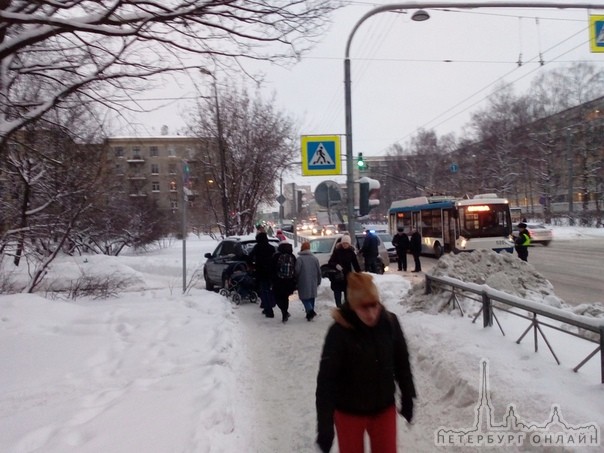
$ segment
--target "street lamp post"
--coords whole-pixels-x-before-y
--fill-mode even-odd
[[[352,235],[354,228],[354,192],[352,126],[351,83],[350,50],[352,40],[356,32],[364,21],[377,14],[384,12],[424,8],[455,8],[464,9],[487,8],[537,8],[570,9],[598,9],[603,6],[593,3],[583,3],[527,2],[522,1],[514,2],[506,2],[491,1],[474,3],[464,2],[409,2],[379,6],[369,11],[357,21],[349,35],[346,46],[344,64],[345,112],[346,129],[347,189],[347,204],[348,226],[349,231]],[[423,21],[430,18],[425,11],[419,10],[411,17],[415,21]]]
[[[279,179],[279,185],[280,183],[279,192],[279,200],[283,200],[283,174],[284,170],[294,165],[301,165],[302,162],[290,162],[283,167],[280,172]],[[284,211],[283,207],[283,203],[279,202],[279,225],[281,226],[283,222]]]

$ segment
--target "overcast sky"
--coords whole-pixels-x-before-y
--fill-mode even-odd
[[[430,20],[423,22],[413,22],[408,13],[390,12],[377,14],[364,22],[355,34],[350,51],[352,74],[352,113],[354,154],[361,152],[368,156],[384,155],[390,145],[397,142],[403,144],[420,128],[434,129],[440,134],[453,133],[460,137],[471,112],[483,107],[485,98],[501,83],[513,84],[517,93],[525,93],[531,80],[538,72],[586,60],[604,66],[604,53],[591,53],[589,45],[589,14],[604,14],[603,8],[597,11],[577,10],[486,8],[462,10],[429,10]],[[345,134],[344,84],[343,65],[346,42],[356,22],[374,7],[393,1],[364,2],[359,0],[334,14],[331,27],[320,42],[295,66],[284,68],[263,63],[248,67],[253,72],[263,71],[266,78],[261,90],[268,96],[275,95],[279,108],[293,118],[299,126],[300,134]],[[190,100],[160,102],[169,105],[150,114],[137,116],[147,134],[159,134],[162,125],[168,125],[171,133],[180,130],[186,125],[182,115],[192,105]],[[185,77],[179,86],[173,82],[163,90],[146,93],[147,98],[190,97],[196,92]],[[145,107],[155,107],[161,103],[143,101]],[[119,134],[132,134],[132,128],[125,128]],[[299,181],[314,185],[314,177]],[[206,95],[210,93],[211,80],[208,76]]]

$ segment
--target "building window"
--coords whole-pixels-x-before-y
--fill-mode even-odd
[[[171,209],[178,209],[178,201],[176,200],[170,200]]]
[[[157,181],[153,181],[152,184],[152,191],[155,192],[159,192],[160,190],[160,183]]]
[[[159,155],[159,150],[157,146],[150,146],[149,148],[150,156],[153,157],[158,157]]]
[[[171,181],[170,184],[170,191],[172,192],[176,192],[177,190],[177,185],[175,181]]]
[[[118,158],[124,157],[124,148],[122,147],[114,147],[114,151],[115,157],[119,157]]]
[[[151,174],[155,175],[159,174],[159,164],[151,164]]]
[[[140,151],[140,147],[133,147],[133,159],[135,159],[139,160],[142,158],[141,155]]]
[[[171,146],[171,147],[168,148],[168,156],[171,157],[176,157],[176,153],[175,148]]]
[[[169,174],[177,174],[176,165],[174,164],[170,164],[169,167]]]

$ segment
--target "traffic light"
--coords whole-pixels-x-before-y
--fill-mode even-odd
[[[365,161],[364,162],[363,154],[361,153],[358,154],[357,162],[357,166],[360,172],[364,172],[367,168],[367,165]]]
[[[304,191],[300,190],[297,190],[297,199],[296,201],[297,205],[296,205],[298,213],[303,209],[304,195]]]
[[[370,210],[380,204],[379,198],[380,186],[379,181],[366,177],[362,177],[359,181],[359,215],[362,216],[369,214]]]

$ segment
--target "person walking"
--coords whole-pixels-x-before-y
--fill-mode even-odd
[[[377,260],[379,253],[379,240],[375,232],[370,230],[366,230],[364,241],[360,251],[363,256],[365,269],[366,272],[377,273]]]
[[[287,238],[281,229],[278,229],[276,232],[276,238],[280,241],[287,241]]]
[[[288,311],[289,307],[289,296],[295,291],[296,285],[295,272],[296,258],[293,254],[293,248],[291,243],[284,241],[279,243],[277,251],[272,257],[273,269],[272,273],[273,277],[272,285],[275,301],[282,314],[282,322],[286,323],[290,316]]]
[[[309,242],[304,242],[298,255],[295,266],[295,270],[297,285],[298,295],[305,308],[307,321],[311,321],[316,316],[315,307],[315,299],[317,296],[317,289],[321,282],[322,277],[319,260],[311,252]]]
[[[271,280],[273,268],[272,262],[272,258],[275,253],[275,248],[269,242],[268,237],[266,232],[259,232],[256,236],[256,242],[249,255],[249,260],[254,267],[257,284],[261,301],[260,307],[263,309],[262,313],[269,318],[274,318],[273,308],[275,304],[271,289]]]
[[[527,224],[523,222],[518,224],[519,232],[518,236],[515,240],[515,248],[519,258],[526,262],[528,259],[528,247],[531,242],[531,238],[530,234],[527,229]]]
[[[328,262],[328,266],[334,270],[329,273],[330,281],[330,286],[334,294],[336,306],[340,307],[342,303],[342,293],[346,302],[346,278],[349,272],[353,270],[357,272],[361,271],[355,251],[351,243],[351,239],[349,235],[345,233],[335,248]]]
[[[340,453],[362,453],[364,449],[364,433],[368,433],[372,453],[397,453],[396,428],[396,386],[400,392],[400,413],[410,424],[413,418],[414,399],[416,394],[406,341],[398,319],[381,304],[378,291],[370,274],[350,272],[348,276],[348,303],[333,312],[334,322],[329,329],[324,342],[317,380],[316,401],[318,436],[316,442],[323,453],[330,452],[334,437],[334,424]]]
[[[422,249],[422,239],[420,234],[417,228],[415,228],[411,236],[410,241],[409,249],[412,255],[413,255],[415,268],[412,272],[416,273],[421,271],[421,267],[420,256]]]
[[[407,271],[407,255],[410,245],[409,237],[404,231],[404,227],[397,227],[397,234],[393,236],[392,243],[396,249],[397,257],[398,271]]]

